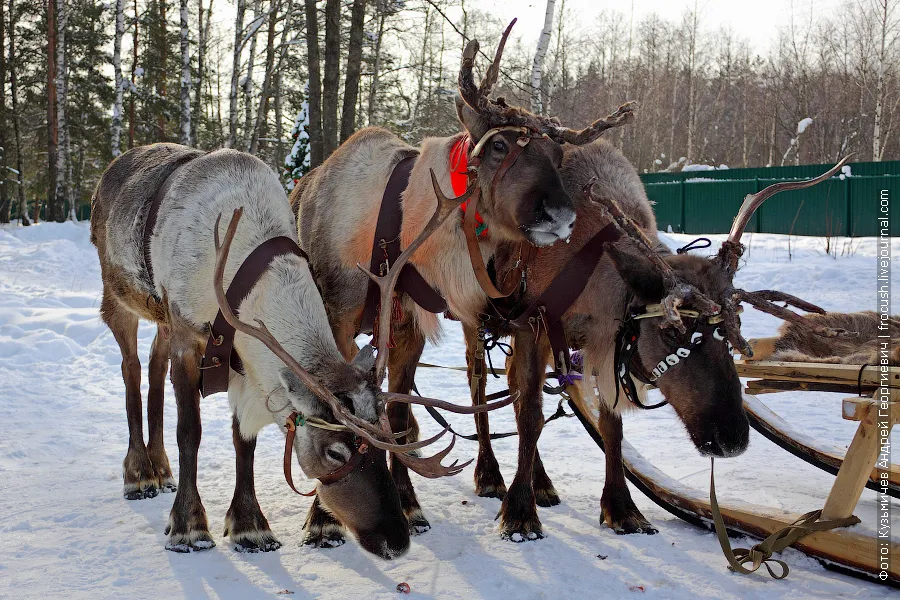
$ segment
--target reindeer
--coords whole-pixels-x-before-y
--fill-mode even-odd
[[[844,162],[812,181],[776,184],[746,199],[719,254],[711,259],[680,252],[674,255],[657,239],[655,215],[634,167],[610,144],[600,139],[584,147],[567,147],[561,171],[566,188],[576,202],[577,222],[571,242],[538,249],[527,270],[525,292],[508,302],[520,306],[547,308],[539,303],[545,290],[574,256],[609,225],[610,234],[583,290],[559,319],[568,345],[583,351],[583,380],[579,390],[588,397],[596,396],[600,412],[599,428],[606,456],[606,478],[601,500],[601,520],[618,533],[658,532],[636,508],[625,482],[621,451],[623,410],[633,406],[648,408],[645,404],[649,383],[657,386],[680,418],[696,448],[704,455],[723,457],[740,455],[748,445],[748,421],[743,410],[741,387],[731,355],[731,345],[747,353],[750,347],[740,334],[740,302],[787,320],[798,321],[802,318],[776,301],[818,314],[824,310],[787,294],[769,291],[748,292],[734,288],[733,280],[742,251],[741,235],[753,213],[764,200],[778,191],[810,186],[834,174]],[[552,354],[546,315],[538,314],[535,329],[522,325],[523,319],[514,312],[494,321],[499,332],[513,337],[514,354],[508,361],[509,388],[519,395],[516,412],[520,448],[517,472],[503,500],[499,516],[501,534],[517,541],[537,539],[543,535],[535,504],[536,445],[543,425],[541,406],[546,364],[554,365],[558,372],[572,365]],[[478,416],[480,455],[492,455],[476,465],[476,479],[492,481],[499,488],[504,481],[493,460],[485,415]],[[520,251],[516,244],[504,243],[494,255],[498,279],[514,270]],[[476,341],[469,335],[467,345],[470,358]]]
[[[232,428],[237,474],[235,492],[225,519],[225,532],[237,550],[270,551],[280,546],[257,502],[252,474],[257,431],[274,421],[286,434],[284,473],[291,487],[290,466],[294,453],[305,475],[317,479],[317,502],[347,525],[365,549],[387,559],[403,554],[409,547],[409,529],[383,454],[393,452],[403,464],[430,477],[457,474],[465,465],[439,463],[454,444],[429,459],[407,454],[434,442],[439,436],[413,444],[397,444],[384,419],[384,403],[415,400],[405,395],[382,396],[372,371],[376,360],[371,352],[361,352],[349,363],[338,349],[307,262],[296,244],[296,223],[276,175],[257,158],[228,149],[205,153],[173,144],[158,144],[131,150],[113,161],[101,178],[92,201],[91,238],[99,253],[103,283],[101,314],[121,347],[130,443],[123,467],[126,499],[140,499],[176,489],[163,442],[163,384],[169,361],[178,410],[179,479],[167,530],[169,551],[186,552],[214,547],[197,486],[197,456],[202,432],[199,409],[201,378],[214,377],[222,367],[233,415]],[[140,318],[158,323],[150,359],[148,408],[149,442],[145,447],[141,423],[140,364],[137,354],[137,325]],[[241,272],[261,248],[279,244],[288,250],[275,252],[257,269],[258,277],[245,295],[230,298]],[[221,362],[213,352],[225,342],[217,311],[235,331],[232,355]],[[220,244],[221,214],[234,213]],[[453,409],[439,400],[427,403]]]
[[[451,188],[450,157],[468,157],[468,174],[473,183],[464,196],[471,197],[463,218],[447,218],[410,259],[425,281],[443,295],[451,313],[467,328],[475,328],[487,294],[503,295],[491,286],[485,264],[501,240],[522,241],[529,246],[545,246],[570,236],[574,223],[573,203],[558,174],[563,143],[586,144],[607,128],[630,118],[629,110],[576,132],[561,126],[557,121],[538,117],[522,109],[508,106],[502,98],[493,101],[488,98],[498,78],[501,55],[513,21],[503,34],[493,60],[479,86],[474,81],[473,66],[480,46],[474,40],[464,49],[456,108],[465,132],[452,137],[426,139],[417,150],[386,130],[370,127],[355,134],[326,161],[301,179],[290,198],[297,211],[300,244],[308,251],[338,345],[349,360],[357,351],[354,339],[360,331],[369,282],[356,266],[370,263],[382,196],[396,166],[409,157],[417,157],[402,195],[401,245],[407,247],[421,232],[436,203],[431,191]],[[436,340],[441,329],[436,315],[420,307],[403,294],[400,304],[402,315],[390,324],[396,347],[390,354],[389,391],[406,393],[412,388],[415,370],[427,339]],[[417,500],[406,468],[394,457],[390,468],[412,531],[418,534],[431,528]],[[318,545],[340,539],[340,524],[314,504],[307,521],[306,543]],[[394,431],[410,431],[401,441],[418,438],[418,425],[406,406],[396,403],[388,413]],[[481,218],[490,235],[475,237],[476,218]],[[480,495],[497,495],[499,491],[476,482]]]

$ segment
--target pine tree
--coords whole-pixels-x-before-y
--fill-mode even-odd
[[[286,188],[292,190],[301,177],[311,169],[311,162],[309,128],[309,109],[308,102],[304,100],[291,131],[291,136],[294,141],[293,147],[284,161],[283,175]]]

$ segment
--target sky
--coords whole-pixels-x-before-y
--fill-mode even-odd
[[[799,25],[808,22],[812,11],[816,14],[833,13],[843,10],[857,10],[857,0],[696,0],[702,29],[717,29],[722,26],[729,27],[740,37],[745,38],[756,52],[764,54],[776,37],[779,27],[789,27],[792,12]],[[635,23],[651,13],[656,13],[665,20],[679,22],[685,11],[694,6],[695,0],[618,0],[556,0],[557,16],[563,1],[582,27],[589,26],[604,9],[612,9],[627,14],[633,9]],[[513,37],[519,36],[525,44],[536,45],[543,23],[546,6],[545,0],[474,0],[474,5],[509,20],[515,17],[519,19],[514,29]]]

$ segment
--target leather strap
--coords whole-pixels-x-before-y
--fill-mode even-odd
[[[384,192],[377,222],[369,271],[383,276],[401,253],[400,240],[402,221],[401,195],[408,185],[412,169],[416,161],[417,156],[410,156],[400,161],[392,172]],[[432,313],[440,313],[448,309],[443,297],[429,285],[412,264],[407,263],[399,275],[396,288],[398,292],[408,294],[417,305]],[[373,331],[380,301],[380,289],[374,282],[370,281],[360,328],[360,333],[369,333]]]
[[[160,207],[162,201],[170,189],[175,178],[175,174],[186,164],[199,155],[187,155],[180,160],[175,168],[164,181],[151,201],[150,207],[145,220],[142,232],[142,246],[143,258],[148,280],[150,286],[155,290],[155,285],[154,276],[150,253],[150,244],[157,220]]]
[[[477,212],[477,205],[482,191],[477,188],[468,202],[463,221],[463,229],[472,268],[480,287],[489,298],[496,299],[507,297],[517,289],[527,261],[520,259],[515,268],[507,275],[508,283],[502,290],[497,288],[491,279],[484,262],[478,240],[476,216]],[[491,182],[490,188],[493,197],[496,187],[524,149],[524,145],[516,142],[511,148]],[[531,247],[529,243],[522,246]]]
[[[210,329],[209,337],[201,364],[201,393],[204,398],[213,393],[228,391],[229,375],[229,366],[236,371],[242,371],[240,359],[233,348],[235,330],[219,311]],[[267,240],[254,249],[241,265],[234,277],[226,293],[228,302],[237,316],[240,305],[275,258],[287,254],[292,254],[308,260],[306,253],[289,237],[281,236]]]
[[[309,492],[300,492],[295,486],[292,479],[292,455],[293,445],[296,435],[296,420],[299,414],[293,411],[288,418],[285,425],[287,429],[285,447],[283,459],[283,468],[285,480],[293,491],[300,495],[308,497],[316,495],[316,488]],[[330,485],[342,479],[358,467],[368,449],[368,445],[362,441],[355,449],[349,460],[343,466],[317,479],[324,485]]]
[[[513,326],[522,329],[531,328],[537,335],[544,328],[551,344],[556,372],[566,374],[570,369],[569,350],[562,323],[562,317],[584,290],[589,280],[605,250],[605,244],[619,239],[621,235],[615,225],[610,223],[591,238],[567,263],[541,295],[518,317],[510,322]]]

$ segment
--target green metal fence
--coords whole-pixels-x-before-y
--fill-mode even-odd
[[[878,218],[882,197],[886,197],[895,203],[891,215],[891,231],[896,235],[900,230],[900,160],[880,163],[851,163],[851,177],[834,177],[811,188],[783,192],[770,199],[758,210],[747,231],[818,236],[873,236],[879,233]],[[804,165],[797,167],[784,167],[645,174],[641,176],[649,198],[653,203],[659,229],[690,233],[727,233],[744,197],[779,181],[811,178],[828,170],[832,165]]]

